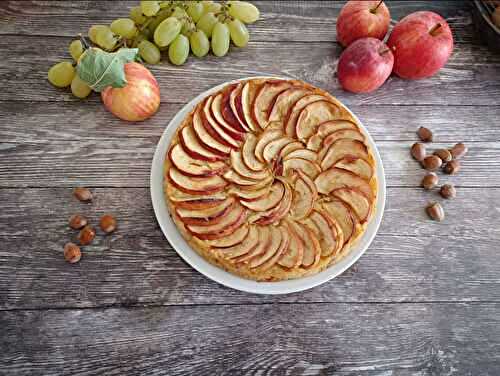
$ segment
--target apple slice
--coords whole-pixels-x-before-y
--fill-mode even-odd
[[[213,162],[218,161],[226,159],[225,158],[208,150],[199,142],[193,129],[191,125],[187,125],[189,126],[185,126],[179,134],[179,139],[180,143],[186,152],[193,158]]]
[[[315,202],[317,198],[317,192],[314,183],[309,176],[308,176],[298,169],[298,175],[294,185],[294,191],[290,214],[293,219],[298,220],[302,219],[308,216],[312,210]]]
[[[241,95],[242,85],[240,82],[231,92],[229,97],[229,101],[230,107],[234,115],[237,120],[240,127],[245,131],[249,131],[250,129],[244,118],[241,100]]]
[[[191,198],[180,201],[178,199],[177,201],[171,197],[169,198],[174,201],[177,208],[192,210],[200,210],[216,207],[226,200],[223,198],[200,198],[197,194],[197,196],[191,196]],[[194,199],[193,197],[198,197]]]
[[[332,253],[335,255],[342,249],[345,243],[344,236],[342,228],[336,219],[330,215],[327,211],[321,208],[322,209],[318,209],[318,213],[324,218],[331,228],[333,228],[336,236],[335,239],[336,245]]]
[[[298,100],[310,92],[309,90],[303,88],[297,87],[292,87],[279,94],[276,98],[273,106],[269,115],[269,122],[284,122],[285,118],[297,100]]]
[[[235,205],[224,217],[221,221],[213,225],[205,226],[187,225],[186,227],[191,234],[202,240],[207,240],[220,239],[233,233],[241,226],[245,223],[247,215],[247,210],[240,205]]]
[[[234,151],[234,149],[231,153],[231,165],[235,172],[245,178],[256,180],[266,179],[270,173],[267,169],[259,171],[254,171],[249,169],[244,163],[242,153],[239,151]]]
[[[169,158],[174,166],[185,175],[197,177],[203,177],[219,175],[229,168],[225,163],[220,161],[214,162],[210,162],[193,158],[187,154],[180,144],[177,144],[171,148],[169,152]]]
[[[342,237],[337,234],[337,226],[335,222],[328,216],[323,215],[317,211],[313,211],[310,217],[310,219],[314,224],[319,231],[316,234],[319,238],[321,249],[321,256],[325,257],[331,255],[342,247],[343,241],[339,244],[336,239]]]
[[[203,124],[209,134],[220,143],[230,147],[234,149],[239,149],[240,145],[238,141],[230,135],[218,124],[212,116],[211,111],[211,106],[213,99],[212,95],[206,99],[203,108],[203,116],[202,118]]]
[[[328,121],[335,120],[342,116],[342,111],[340,107],[329,101],[325,100],[321,100],[309,104],[303,108],[298,117],[296,123],[296,134],[298,139],[305,142],[313,135],[317,132],[317,129],[321,123]]]
[[[249,201],[257,200],[262,198],[269,193],[271,186],[267,185],[258,189],[243,189],[237,186],[231,186],[228,192],[237,196],[242,200]]]
[[[267,187],[273,182],[274,178],[271,174],[268,178],[257,181],[255,181],[253,185],[239,185],[235,183],[234,187],[236,187],[242,190],[251,191],[257,191],[265,187]]]
[[[329,135],[339,130],[349,129],[354,130],[359,130],[356,124],[348,120],[333,120],[320,124],[316,134],[310,137],[307,143],[307,148],[311,150],[318,151],[320,150],[323,143],[323,139]]]
[[[365,144],[359,140],[345,139],[340,139],[328,146],[321,150],[318,156],[318,160],[321,160],[320,166],[323,171],[328,169],[341,159],[348,155],[355,157],[361,158],[367,160],[368,158],[368,150]]]
[[[263,153],[264,149],[268,143],[281,137],[283,133],[279,130],[270,130],[263,133],[262,134],[259,139],[255,147],[255,151],[254,153],[257,159],[261,161],[261,162],[265,162],[265,160],[263,156]]]
[[[253,115],[254,119],[259,126],[263,129],[267,128],[268,122],[268,118],[276,97],[282,92],[291,87],[290,81],[280,80],[278,81],[269,81],[264,84],[258,91],[252,106],[253,110]]]
[[[268,248],[271,244],[271,232],[269,227],[255,226],[258,230],[258,244],[252,249],[247,253],[240,256],[234,259],[234,262],[239,264],[244,263],[246,264],[251,259],[255,257],[264,253]]]
[[[249,225],[243,225],[231,234],[225,237],[218,239],[210,240],[206,240],[207,244],[213,247],[220,248],[224,248],[233,246],[241,243],[247,236],[249,232]]]
[[[314,94],[310,94],[302,97],[294,103],[287,116],[284,127],[286,135],[293,138],[297,138],[296,131],[296,122],[302,109],[309,104],[316,101],[325,100],[327,99],[322,95]]]
[[[373,175],[373,169],[371,165],[367,161],[362,158],[357,157],[348,155],[335,163],[334,167],[341,168],[352,172],[366,180],[370,180]]]
[[[212,152],[222,156],[228,156],[230,152],[231,148],[219,142],[212,137],[208,132],[203,124],[203,120],[201,115],[201,111],[199,109],[194,113],[193,120],[193,128],[199,142]]]
[[[284,224],[289,235],[290,240],[288,248],[281,256],[278,261],[279,265],[289,269],[301,266],[304,252],[304,245],[302,239],[298,235],[294,229],[290,222],[285,220]]]
[[[244,177],[240,175],[233,170],[227,170],[223,175],[224,178],[228,181],[232,183],[236,184],[240,186],[254,186],[258,181]]]
[[[210,206],[204,208],[196,209],[188,209],[180,207],[177,204],[175,210],[177,215],[181,218],[203,218],[206,220],[207,218],[214,217],[221,214],[228,208],[236,201],[234,197],[230,197],[226,199],[216,203],[216,205]]]
[[[270,163],[278,158],[280,151],[287,145],[295,141],[289,137],[283,136],[268,143],[264,148],[262,154],[263,158],[266,162]]]
[[[209,226],[217,224],[224,220],[225,215],[229,213],[237,203],[237,201],[233,199],[227,206],[223,207],[220,211],[207,216],[200,216],[201,213],[206,211],[205,210],[199,211],[189,211],[183,216],[181,216],[181,212],[179,210],[183,209],[177,209],[176,212],[182,222],[187,225],[205,226]]]
[[[293,159],[288,159],[283,162],[283,169],[285,175],[291,173],[292,170],[300,170],[313,179],[314,179],[320,174],[321,170],[318,164],[314,162],[307,160],[299,158],[291,158]]]
[[[255,132],[260,129],[258,125],[254,120],[252,116],[252,105],[255,99],[257,92],[261,86],[256,84],[252,81],[246,82],[241,91],[241,104],[243,116],[250,129]]]
[[[304,245],[304,248],[301,266],[307,269],[308,268],[316,266],[319,263],[321,255],[321,247],[319,241],[312,231],[306,226],[300,224],[294,221],[289,221],[295,232]]]
[[[238,84],[233,84],[223,91],[223,95],[220,106],[222,117],[224,118],[225,122],[232,126],[236,130],[242,132],[246,132],[249,130],[247,127],[242,125],[233,111],[231,107],[230,101],[232,92],[238,89]]]
[[[281,231],[275,226],[269,226],[269,237],[270,241],[265,249],[259,254],[253,258],[248,261],[249,268],[254,268],[259,266],[272,257],[278,250],[280,248],[282,235]]]
[[[346,203],[352,209],[360,223],[364,223],[367,219],[371,211],[371,207],[370,202],[365,195],[356,189],[350,188],[341,188],[333,191],[332,194]]]
[[[251,210],[259,212],[265,211],[270,209],[278,205],[283,198],[285,189],[283,183],[278,181],[273,183],[268,194],[268,195],[256,200],[250,201],[240,201],[242,205],[246,207]]]
[[[249,133],[242,147],[242,155],[243,161],[248,168],[254,171],[259,171],[265,169],[265,164],[255,158],[255,150],[258,140],[256,136],[250,133]]]
[[[219,192],[223,190],[226,187],[227,183],[224,179],[219,176],[213,176],[201,178],[190,177],[181,173],[179,170],[174,167],[171,167],[168,172],[169,181],[180,190],[187,193],[204,195]]]
[[[304,148],[303,144],[297,141],[294,141],[294,142],[287,145],[281,149],[279,157],[279,159],[284,159],[291,153],[297,150],[301,150]]]
[[[259,269],[263,271],[267,270],[274,266],[282,256],[283,254],[287,252],[289,247],[290,241],[290,237],[287,231],[283,226],[279,226],[279,230],[281,233],[281,242],[279,247],[272,257],[259,266]]]
[[[285,192],[284,192],[282,200],[274,207],[268,210],[259,212],[252,214],[249,218],[249,222],[261,225],[266,225],[271,224],[277,222],[287,215],[290,209],[292,201],[293,195],[291,188],[288,183],[283,182]]]
[[[356,188],[360,191],[367,197],[369,201],[372,201],[374,195],[371,187],[367,181],[355,174],[349,171],[337,168],[331,168],[323,172],[314,180],[315,184],[319,193],[324,194],[329,194],[333,191],[340,188]]]
[[[364,142],[365,138],[363,134],[361,134],[361,132],[357,130],[352,130],[344,129],[346,130],[341,130],[334,132],[326,137],[323,141],[323,147],[327,147],[328,146],[334,142],[340,139],[347,139],[360,140],[358,141]]]
[[[250,226],[250,229],[247,235],[242,242],[233,246],[224,248],[218,248],[217,250],[222,253],[225,258],[232,259],[246,254],[258,245],[259,240],[257,226]]]
[[[210,111],[211,109],[211,114],[214,120],[223,128],[226,133],[234,139],[238,141],[243,141],[245,137],[245,133],[238,130],[234,128],[231,124],[227,123],[222,115],[221,109],[222,107],[222,103],[223,93],[220,93],[214,97],[212,101]]]
[[[311,161],[312,162],[316,162],[318,157],[316,152],[306,149],[300,149],[293,151],[284,157],[284,160],[296,158],[299,158]]]
[[[173,184],[171,184],[170,178],[164,182],[164,188],[168,193],[169,200],[175,203],[175,206],[190,209],[200,209],[205,208],[211,205],[214,206],[223,201],[227,198],[226,192],[214,192],[209,194],[205,193],[188,193],[179,189]]]
[[[352,213],[352,209],[349,208],[346,203],[341,200],[337,199],[332,200],[327,202],[323,202],[321,205],[329,215],[335,219],[341,228],[343,233],[344,238],[344,242],[347,243],[351,237],[355,230],[356,225],[357,221],[354,217],[354,213]]]

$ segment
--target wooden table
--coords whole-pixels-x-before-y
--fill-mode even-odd
[[[262,17],[251,29],[251,43],[243,50],[234,49],[224,58],[191,59],[181,68],[164,63],[150,68],[161,86],[162,104],[157,116],[140,124],[123,123],[105,111],[97,94],[84,101],[75,100],[67,91],[53,89],[46,80],[46,71],[54,63],[69,56],[66,49],[73,37],[95,23],[105,23],[128,14],[128,8],[136,2],[46,1],[0,2],[0,248],[0,374],[79,375],[101,374],[112,375],[321,374],[366,375],[499,375],[500,363],[500,56],[492,54],[481,42],[471,21],[471,5],[464,2],[389,2],[394,21],[415,10],[433,10],[446,17],[455,34],[455,50],[448,64],[434,78],[410,82],[393,77],[378,91],[365,95],[352,95],[340,90],[334,72],[341,49],[335,41],[335,24],[342,2],[258,2]],[[167,123],[184,104],[200,92],[228,80],[260,74],[281,75],[302,79],[332,92],[360,117],[377,142],[386,170],[388,198],[383,222],[374,243],[356,265],[335,280],[309,291],[283,296],[257,296],[222,287],[193,270],[171,249],[157,225],[150,201],[149,174],[153,151]],[[435,130],[435,148],[465,141],[470,149],[459,175],[442,179],[456,184],[459,197],[444,204],[447,217],[441,224],[428,220],[423,209],[427,202],[441,198],[418,187],[424,171],[409,157],[409,147],[416,139],[415,130],[422,125]],[[89,216],[94,224],[105,211],[117,215],[120,229],[110,237],[98,236],[76,266],[63,261],[62,246],[76,234],[67,227],[67,218],[77,211]],[[89,186],[96,196],[93,204],[83,204],[71,197],[74,186]]]

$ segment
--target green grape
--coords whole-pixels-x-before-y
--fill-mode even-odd
[[[127,18],[120,18],[115,20],[111,23],[110,28],[113,33],[128,39],[130,39],[134,37],[137,31],[137,29],[134,23],[131,19]]]
[[[229,22],[228,26],[230,33],[231,39],[237,47],[242,47],[246,46],[249,40],[249,34],[248,30],[244,24],[238,19],[234,19],[233,21]]]
[[[184,9],[180,7],[175,7],[175,8],[171,15],[173,17],[175,17],[180,20],[181,19],[185,17],[188,17],[188,15]]]
[[[143,15],[141,8],[141,6],[135,6],[130,9],[130,11],[129,18],[133,20],[135,24],[140,25],[144,24],[145,23],[147,18]]]
[[[213,52],[216,56],[220,57],[224,56],[228,52],[230,39],[230,35],[228,26],[225,23],[217,22],[213,29],[211,43],[211,47]]]
[[[152,21],[148,24],[147,30],[152,34],[153,34],[159,24],[169,17],[171,16],[172,11],[170,8],[166,8],[159,11]]]
[[[215,14],[221,10],[221,4],[217,3],[212,2],[214,1],[209,0],[207,1],[202,1],[202,2],[204,9],[204,13],[206,13],[211,12]]]
[[[193,1],[189,3],[187,10],[188,15],[190,16],[195,23],[200,19],[204,12],[204,8],[203,4],[197,1]]]
[[[102,48],[106,50],[112,50],[115,46],[117,41],[111,30],[107,27],[106,28],[102,28],[97,31],[96,38],[96,43]]]
[[[245,23],[253,23],[259,19],[260,13],[257,7],[250,3],[243,1],[229,1],[229,14],[233,17],[238,19]]]
[[[78,59],[82,54],[84,51],[84,49],[81,41],[79,40],[74,40],[70,43],[69,48],[69,50],[70,54],[75,61],[78,61]]]
[[[164,47],[168,45],[177,37],[180,32],[182,27],[182,23],[178,19],[174,17],[169,17],[160,23],[160,24],[156,29],[154,33],[154,40],[155,44],[159,47]]]
[[[66,87],[70,85],[75,75],[75,69],[71,62],[64,61],[56,64],[49,69],[48,74],[48,79],[51,84],[57,87]]]
[[[140,55],[143,60],[150,64],[157,64],[160,60],[161,57],[160,52],[156,45],[147,40],[143,40],[138,44],[139,52]]]
[[[210,13],[205,13],[199,20],[196,25],[196,27],[204,32],[208,38],[210,38],[214,27],[218,21],[218,20],[213,13],[209,12]]]
[[[146,16],[150,17],[156,15],[156,13],[160,10],[160,6],[157,0],[141,0],[140,5],[142,13]]]
[[[189,53],[189,41],[187,37],[181,34],[179,34],[169,46],[168,53],[169,59],[171,63],[176,65],[180,65],[184,64],[188,57]]]
[[[74,96],[78,97],[79,98],[84,98],[88,96],[91,92],[92,90],[85,81],[81,80],[77,74],[76,73],[71,83],[71,90]]]
[[[206,55],[210,48],[210,43],[205,33],[200,30],[196,30],[195,32],[191,33],[190,37],[190,41],[191,49],[194,55],[198,57],[202,57]]]
[[[108,27],[104,25],[93,25],[89,28],[88,35],[90,39],[93,43],[97,44],[97,32],[100,30],[107,29]]]
[[[137,48],[140,43],[144,40],[148,40],[148,36],[142,32],[139,32],[135,37],[133,41],[132,46],[133,48]]]

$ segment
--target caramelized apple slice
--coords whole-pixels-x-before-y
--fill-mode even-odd
[[[231,151],[231,164],[234,171],[243,177],[254,180],[266,179],[269,175],[269,170],[254,171],[249,169],[244,163],[242,153],[239,151]]]
[[[267,178],[257,181],[255,181],[253,185],[239,185],[235,183],[234,188],[238,188],[242,190],[251,191],[257,191],[265,187],[267,187],[273,182],[274,178],[271,174]]]
[[[285,118],[297,100],[298,100],[310,92],[309,90],[303,88],[297,87],[292,87],[279,94],[276,98],[273,106],[269,115],[269,122],[284,122]]]
[[[230,93],[229,101],[230,107],[240,126],[243,130],[248,131],[250,130],[249,126],[246,122],[244,118],[241,100],[242,94],[241,96],[242,86],[240,82]]]
[[[205,226],[209,226],[217,224],[221,222],[224,218],[227,213],[232,210],[237,203],[236,200],[233,199],[228,205],[224,207],[219,211],[207,216],[200,216],[204,210],[200,211],[186,211],[189,213],[184,213],[184,215],[181,215],[180,209],[176,209],[176,212],[182,222],[187,225]]]
[[[304,245],[302,239],[298,235],[294,229],[290,222],[285,220],[284,224],[289,235],[290,240],[288,248],[281,256],[278,261],[278,264],[284,267],[289,269],[301,266],[304,252]]]
[[[206,243],[211,246],[218,248],[224,248],[234,246],[241,243],[247,236],[249,232],[249,226],[245,224],[232,233],[223,238],[211,240],[206,240]]]
[[[314,183],[309,176],[305,174],[299,170],[297,179],[295,180],[293,198],[291,207],[290,212],[292,218],[297,220],[302,219],[308,216],[312,210],[315,202],[317,198],[317,192]]]
[[[256,246],[247,253],[238,257],[234,259],[234,262],[239,263],[247,263],[251,259],[255,257],[264,253],[268,248],[271,244],[271,233],[269,227],[255,226],[258,230],[258,234],[259,238],[257,246]]]
[[[350,188],[341,188],[333,191],[332,194],[346,203],[352,209],[360,223],[364,223],[367,219],[369,215],[371,210],[371,206],[369,201],[364,194],[356,189]]]
[[[303,150],[304,147],[303,144],[297,141],[295,141],[287,145],[281,149],[279,156],[280,159],[284,159],[291,153],[297,150]]]
[[[318,128],[317,133],[312,136],[308,139],[307,146],[308,150],[318,151],[321,149],[323,142],[324,138],[333,133],[339,130],[349,129],[354,130],[358,130],[357,125],[352,122],[348,120],[332,120],[321,124]]]
[[[290,153],[283,158],[285,160],[289,159],[298,158],[308,160],[312,162],[316,162],[317,160],[317,153],[313,151],[306,149],[299,149]]]
[[[290,237],[288,232],[283,226],[279,226],[279,230],[281,233],[281,242],[279,247],[272,257],[259,266],[260,270],[264,271],[269,269],[275,265],[285,252],[287,252],[289,247],[290,241]]]
[[[191,234],[202,240],[210,240],[222,238],[233,233],[246,222],[247,210],[240,205],[235,205],[232,210],[225,214],[223,219],[214,225],[205,226],[187,225],[186,227]]]
[[[236,130],[242,132],[246,132],[249,130],[248,127],[242,125],[231,107],[230,99],[231,101],[231,95],[234,91],[238,89],[239,86],[236,84],[234,84],[225,89],[223,95],[221,102],[221,113],[224,120]]]
[[[190,209],[199,209],[206,208],[210,206],[216,206],[227,198],[225,192],[215,192],[207,194],[205,193],[193,193],[195,194],[188,193],[179,189],[168,179],[164,182],[165,189],[168,193],[169,199],[177,205],[175,206]],[[200,194],[204,196],[200,198]]]
[[[277,130],[269,130],[271,131],[264,132],[260,137],[255,147],[255,154],[256,158],[262,162],[265,162],[263,155],[264,148],[272,141],[277,139],[281,137],[282,135],[281,131]]]
[[[297,138],[301,141],[307,141],[310,137],[316,133],[320,124],[331,120],[335,120],[341,117],[343,113],[340,107],[329,101],[325,100],[321,100],[309,104],[303,108],[296,122],[296,132]]]
[[[241,105],[244,119],[248,125],[251,130],[255,132],[260,129],[258,125],[254,120],[252,116],[252,105],[255,99],[257,92],[261,85],[258,85],[251,81],[248,81],[243,87],[241,91]]]
[[[372,201],[374,195],[371,187],[367,181],[355,174],[349,171],[337,168],[332,168],[321,173],[314,181],[319,193],[324,194],[329,194],[333,191],[340,188],[356,188],[362,192],[367,197],[369,201]]]
[[[245,137],[244,133],[234,128],[231,124],[227,123],[222,115],[221,111],[223,94],[220,93],[214,97],[211,104],[211,114],[216,123],[220,125],[227,134],[237,141],[243,141]]]
[[[291,188],[288,183],[282,182],[284,186],[284,191],[283,198],[278,205],[268,210],[255,213],[249,217],[249,221],[256,224],[263,225],[268,225],[277,222],[287,215],[290,209],[292,201],[293,196]]]
[[[242,148],[242,157],[245,164],[248,168],[254,171],[259,171],[264,169],[265,167],[264,163],[256,159],[255,149],[258,142],[258,139],[252,134],[248,134]]]
[[[270,81],[265,83],[259,90],[257,94],[253,103],[253,115],[256,122],[262,129],[266,128],[268,124],[268,118],[276,97],[282,92],[289,88],[291,85],[291,83],[287,81],[281,80],[279,81]]]
[[[177,204],[175,210],[177,214],[181,219],[186,218],[202,218],[207,219],[221,214],[235,202],[235,198],[230,197],[220,202],[215,202],[218,204],[216,205],[198,209],[188,209],[180,207]]]
[[[362,142],[364,142],[365,138],[363,134],[359,131],[357,130],[352,130],[346,129],[344,130],[340,130],[332,133],[326,137],[323,141],[323,147],[327,147],[328,146],[334,142],[340,139],[349,139],[358,140]]]
[[[188,125],[183,128],[179,135],[180,143],[185,151],[193,158],[207,161],[212,162],[223,160],[226,158],[210,151],[201,144],[198,140],[192,126]]]
[[[335,163],[334,167],[345,169],[350,171],[366,180],[370,180],[373,175],[373,169],[371,165],[367,161],[362,158],[357,157],[348,155]]]
[[[344,236],[344,242],[348,242],[355,230],[356,225],[357,221],[354,219],[352,211],[342,200],[335,199],[322,203],[321,206],[329,215],[335,219],[341,228]]]
[[[170,182],[178,188],[178,189],[187,193],[204,195],[219,192],[223,190],[227,184],[227,182],[219,176],[215,176],[200,178],[190,177],[183,174],[177,169],[174,166],[169,169],[168,175]]]
[[[268,143],[264,148],[262,154],[263,158],[266,162],[270,163],[278,158],[280,151],[287,145],[295,141],[288,137],[284,136],[274,140]]]
[[[300,113],[303,108],[309,104],[318,101],[327,99],[324,96],[315,94],[310,94],[302,97],[298,100],[294,104],[290,110],[286,120],[284,128],[285,130],[285,134],[290,137],[295,138],[297,137],[296,132],[296,123]]]
[[[337,228],[335,224],[330,217],[323,216],[317,211],[313,211],[311,214],[310,219],[315,225],[319,232],[314,233],[318,236],[320,242],[321,250],[321,256],[325,257],[330,255],[340,248],[336,241],[337,237]]]
[[[361,158],[367,160],[368,158],[368,150],[365,144],[359,140],[345,139],[340,139],[325,148],[319,153],[318,158],[321,162],[320,165],[322,170],[324,171],[335,165],[338,161],[348,155],[354,157]]]
[[[207,98],[203,107],[203,124],[208,133],[215,139],[219,142],[234,149],[239,149],[239,142],[234,138],[225,130],[218,124],[212,116],[211,110],[211,106],[213,99],[212,95]]]
[[[243,189],[237,186],[231,186],[228,192],[237,196],[242,200],[249,201],[257,200],[264,197],[269,193],[271,187],[270,185],[266,185],[258,189]]]
[[[249,260],[248,264],[250,268],[254,268],[260,266],[274,255],[278,250],[280,248],[282,235],[281,231],[275,226],[269,226],[270,234],[270,241],[268,245],[262,253]]]
[[[259,199],[251,201],[246,201],[242,200],[241,204],[249,209],[259,212],[268,210],[278,205],[283,198],[285,189],[283,183],[278,181],[273,183],[268,194],[265,196]]]
[[[170,149],[169,158],[174,166],[185,175],[202,177],[218,175],[227,170],[228,166],[224,163],[219,161],[217,162],[210,162],[190,157],[185,151],[180,144],[177,144]]]
[[[335,235],[335,246],[331,253],[331,254],[336,255],[343,247],[345,242],[342,228],[335,218],[330,215],[327,211],[323,209],[319,209],[317,212],[325,219],[328,224],[330,228],[332,228]]]
[[[223,177],[228,181],[232,183],[236,184],[240,186],[254,186],[257,182],[257,180],[250,179],[242,176],[237,173],[233,170],[229,170],[224,173]]]
[[[321,170],[318,164],[314,162],[307,160],[299,158],[291,158],[293,159],[288,159],[283,162],[284,175],[290,174],[292,170],[300,170],[313,179],[314,179],[320,174]]]
[[[321,255],[321,247],[319,241],[312,231],[306,226],[299,224],[294,221],[288,222],[292,225],[293,229],[298,236],[301,240],[304,245],[304,248],[301,266],[307,269],[308,268],[316,266],[319,263]]]
[[[224,156],[228,156],[230,152],[231,148],[219,142],[212,137],[208,132],[203,124],[203,120],[201,114],[199,110],[194,113],[193,120],[193,128],[197,137],[199,142],[204,145],[207,149],[219,155]]]
[[[233,246],[224,248],[217,248],[223,254],[225,258],[232,259],[246,254],[258,245],[259,238],[258,235],[258,231],[256,226],[250,226],[250,230],[249,230],[248,234],[242,242]]]

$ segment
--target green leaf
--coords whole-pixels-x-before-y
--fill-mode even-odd
[[[79,62],[77,66],[77,72],[79,77],[84,81],[95,91],[100,92],[109,86],[116,88],[120,88],[125,87],[127,83],[124,71],[124,64],[135,60],[138,53],[138,49],[123,48],[113,53],[106,52],[96,48],[91,48],[84,53],[83,57]]]

